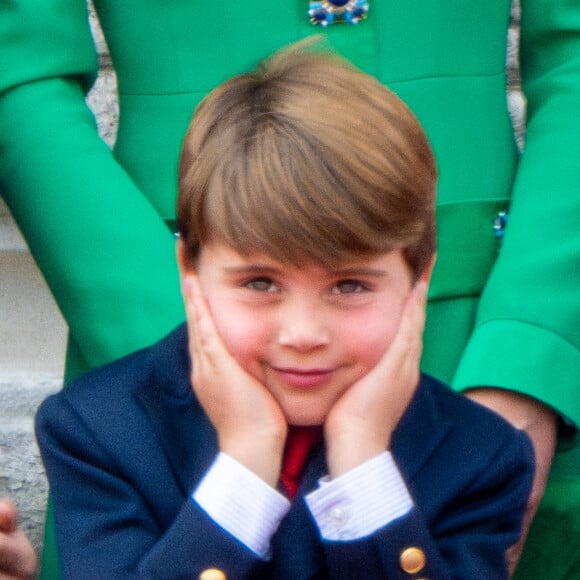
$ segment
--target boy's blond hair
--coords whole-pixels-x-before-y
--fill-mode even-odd
[[[178,225],[190,266],[194,267],[202,245],[213,240],[224,242],[242,253],[263,252],[276,259],[298,265],[308,261],[333,266],[359,256],[371,256],[401,247],[415,277],[422,272],[435,250],[435,219],[436,165],[428,140],[417,120],[400,99],[370,76],[358,70],[333,55],[292,46],[261,64],[255,72],[239,75],[220,85],[205,98],[195,113],[184,142],[179,172]]]

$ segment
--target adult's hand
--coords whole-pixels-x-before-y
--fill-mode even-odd
[[[510,574],[514,573],[522,552],[527,534],[543,496],[550,469],[554,456],[557,439],[557,423],[556,414],[551,409],[535,399],[515,392],[496,388],[476,388],[465,392],[468,397],[498,413],[517,428],[525,431],[530,438],[535,452],[535,472],[532,490],[528,502],[523,521],[522,534],[519,541],[508,551],[507,558]]]

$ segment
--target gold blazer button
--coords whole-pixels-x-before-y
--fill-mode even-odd
[[[420,572],[424,567],[426,563],[426,557],[424,551],[416,547],[409,547],[402,551],[400,555],[400,565],[403,570],[408,573],[413,574]]]
[[[228,580],[225,574],[222,570],[215,568],[208,568],[202,572],[199,576],[199,580]]]

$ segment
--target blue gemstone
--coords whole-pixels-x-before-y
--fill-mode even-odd
[[[310,0],[308,13],[313,24],[318,24],[325,27],[332,24],[344,22],[350,24],[355,24],[367,17],[368,5],[367,0]]]
[[[500,239],[504,237],[508,219],[508,214],[505,212],[499,212],[493,221],[493,228],[496,239]]]

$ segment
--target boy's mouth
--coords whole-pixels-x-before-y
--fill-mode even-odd
[[[334,369],[325,368],[309,369],[290,368],[278,367],[272,367],[275,372],[284,384],[292,388],[303,389],[310,389],[322,386],[328,382],[334,372]]]

